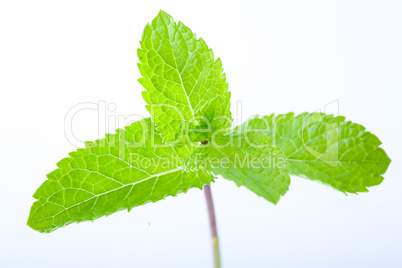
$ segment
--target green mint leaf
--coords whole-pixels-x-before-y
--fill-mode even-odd
[[[34,196],[37,200],[32,206],[27,225],[40,232],[50,232],[71,223],[92,220],[122,210],[161,200],[170,195],[174,196],[182,192],[186,192],[193,187],[201,188],[205,184],[209,184],[213,179],[213,175],[204,169],[196,169],[192,166],[188,165],[187,160],[194,151],[192,145],[159,146],[162,142],[161,136],[153,131],[153,126],[150,119],[143,119],[123,129],[118,129],[116,134],[110,134],[104,139],[86,143],[86,148],[70,153],[70,157],[59,161],[57,169],[47,175],[48,179],[39,187]]]
[[[262,133],[272,140],[274,145],[281,150],[287,159],[287,164],[290,169],[291,174],[321,182],[345,193],[368,192],[367,187],[379,185],[384,180],[381,175],[385,173],[391,161],[383,149],[378,147],[382,144],[377,137],[369,132],[361,125],[346,121],[344,117],[336,117],[319,113],[305,113],[295,116],[291,113],[283,115],[270,115],[261,118],[257,117],[236,128],[236,131],[244,132],[248,131]]]
[[[176,23],[172,17],[161,10],[151,24],[146,25],[140,43],[141,47],[138,51],[139,62],[138,67],[143,77],[138,80],[144,86],[143,97],[147,104],[147,108],[157,128],[163,135],[165,141],[180,139],[184,133],[186,135],[195,132],[193,140],[207,140],[215,130],[230,127],[232,120],[230,110],[230,94],[220,59],[214,60],[214,53],[201,38],[197,39],[195,34],[181,22]]]
[[[224,178],[233,181],[238,186],[244,186],[258,195],[275,204],[279,201],[280,197],[284,195],[288,190],[290,182],[289,169],[286,162],[286,158],[279,149],[272,145],[272,141],[262,134],[258,133],[244,133],[238,131],[222,136],[216,136],[209,145],[200,146],[196,153],[200,155],[198,161],[215,175],[220,175]]]

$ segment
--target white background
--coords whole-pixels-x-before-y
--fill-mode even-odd
[[[276,1],[165,1],[0,1],[0,114],[1,118],[0,193],[0,267],[212,267],[212,260],[207,217],[203,193],[196,189],[179,196],[100,219],[93,223],[74,224],[46,235],[35,232],[25,225],[33,199],[32,195],[58,161],[76,148],[64,136],[64,117],[70,108],[78,103],[103,101],[116,104],[117,110],[109,115],[147,115],[141,95],[136,53],[144,26],[162,9],[183,22],[205,40],[223,62],[232,94],[232,112],[236,111],[237,100],[242,102],[244,119],[256,114],[315,111],[334,101],[339,100],[339,113],[349,120],[362,124],[379,137],[392,162],[381,186],[370,188],[370,193],[346,196],[329,188],[301,178],[292,178],[290,189],[276,207],[243,188],[237,188],[233,183],[220,179],[212,186],[216,209],[224,267],[402,267],[402,169],[401,145],[402,33],[402,1]],[[87,110],[74,118],[73,131],[81,141],[98,138],[97,112]],[[112,131],[117,127],[112,125],[108,127]]]

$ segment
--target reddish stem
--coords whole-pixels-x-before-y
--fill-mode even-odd
[[[220,268],[220,260],[219,243],[217,231],[216,221],[213,202],[210,185],[204,185],[203,190],[204,190],[207,206],[208,211],[209,219],[211,234],[214,257],[214,260],[215,268]]]

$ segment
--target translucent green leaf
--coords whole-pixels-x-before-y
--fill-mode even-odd
[[[209,184],[213,179],[213,175],[204,169],[196,169],[186,161],[193,152],[192,145],[161,146],[162,140],[160,135],[154,132],[150,119],[143,119],[123,129],[118,129],[116,134],[110,134],[104,139],[86,143],[86,149],[80,149],[75,152],[70,153],[70,157],[59,161],[57,169],[47,175],[48,179],[38,188],[34,195],[37,200],[32,206],[28,222],[30,227],[41,232],[50,232],[71,223],[92,220],[121,210],[128,209],[151,202],[155,202],[164,198],[169,195],[174,196],[193,187],[201,188],[205,184]]]
[[[242,133],[240,130],[227,135],[217,136],[207,145],[200,146],[197,152],[199,155],[198,161],[216,175],[220,175],[224,178],[233,181],[239,186],[244,186],[258,195],[275,204],[279,201],[280,197],[286,193],[290,185],[289,169],[286,162],[286,158],[280,150],[272,145],[272,141],[262,134],[258,133]]]
[[[140,42],[141,48],[137,51],[140,62],[138,66],[143,77],[138,80],[144,87],[143,96],[148,105],[147,108],[151,114],[152,119],[163,136],[165,141],[171,141],[190,134],[192,130],[205,130],[202,132],[198,131],[194,133],[194,140],[200,140],[209,139],[214,130],[230,127],[232,120],[230,110],[230,94],[220,59],[214,60],[214,55],[203,39],[197,39],[190,29],[180,22],[176,23],[171,16],[161,10],[151,24],[146,25]]]
[[[384,179],[381,175],[385,173],[391,161],[380,146],[381,142],[376,136],[366,131],[363,126],[347,121],[342,117],[335,117],[318,113],[304,113],[294,117],[292,112],[284,115],[257,117],[250,120],[235,130],[239,132],[256,132],[266,135],[273,143],[286,157],[291,174],[303,177],[329,185],[342,192],[347,193],[367,192],[367,187],[379,185]]]

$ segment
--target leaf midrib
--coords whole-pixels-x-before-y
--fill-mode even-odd
[[[154,174],[142,180],[127,184],[121,186],[106,192],[96,195],[93,196],[85,200],[71,206],[67,207],[61,211],[54,215],[50,217],[39,219],[41,220],[32,221],[31,224],[45,220],[53,218],[53,219],[60,214],[74,207],[89,201],[93,199],[94,198],[99,198],[99,197],[110,193],[124,188],[129,186],[133,186],[140,183],[144,182],[155,177],[161,177],[161,176],[176,172],[177,171],[183,170],[183,167],[180,167],[169,171],[163,172],[156,174]],[[47,202],[51,202],[47,200],[44,204]]]
[[[176,67],[177,72],[179,76],[181,84],[181,86],[188,102],[191,113],[193,118],[192,119],[194,122],[195,118],[195,114],[191,103],[188,95],[184,87],[183,79],[182,78],[180,70],[179,72],[177,61],[172,47],[171,42],[168,38],[167,40],[168,40],[173,57]],[[174,23],[173,27],[175,28],[177,32],[181,33],[177,27],[176,23]],[[168,27],[164,19],[162,17],[161,21],[162,21],[166,28],[168,28]],[[162,34],[161,37],[166,39]],[[164,61],[163,59],[160,54],[161,59]],[[187,63],[187,58],[186,61],[185,66]],[[187,43],[185,41],[186,45],[187,47]],[[165,64],[167,64],[166,61]],[[157,51],[156,49],[155,51]]]

